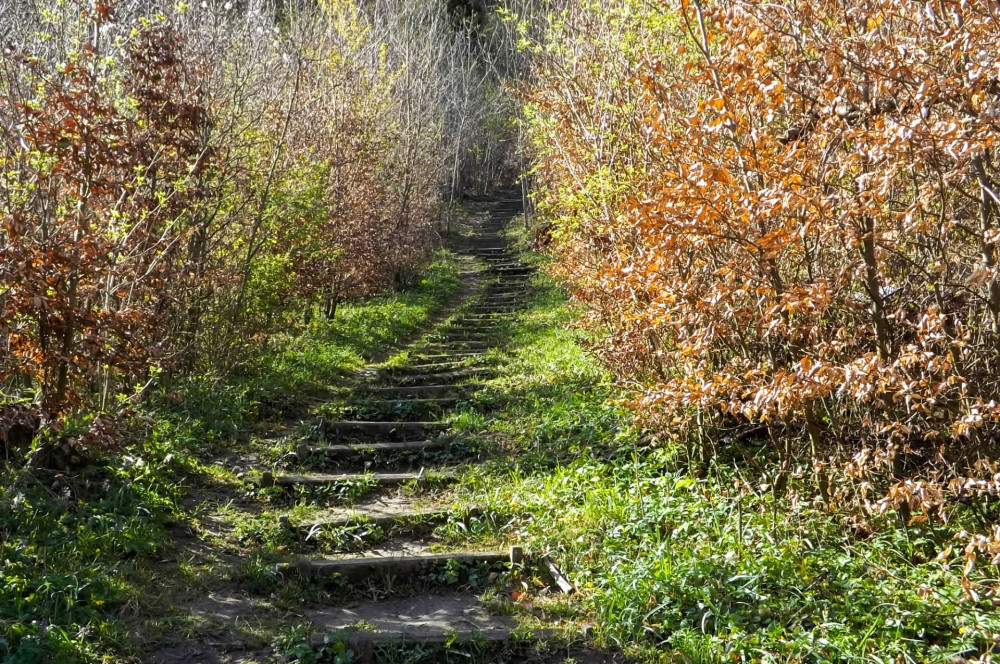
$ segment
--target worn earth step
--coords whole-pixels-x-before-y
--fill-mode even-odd
[[[394,375],[408,375],[450,371],[469,366],[466,361],[454,361],[452,362],[439,362],[408,365],[388,368],[384,370],[387,374]]]
[[[376,409],[380,408],[389,409],[404,407],[426,407],[430,406],[446,408],[454,405],[460,400],[456,397],[415,397],[390,399],[369,395],[360,395],[349,403],[349,406],[356,408],[367,408]]]
[[[480,297],[480,300],[503,298],[507,298],[530,293],[531,289],[519,283],[513,283],[509,284],[499,284],[486,288]]]
[[[447,480],[454,479],[455,473],[451,470],[437,470],[432,472],[372,473],[353,473],[331,474],[310,473],[306,474],[287,474],[275,475],[266,471],[261,477],[260,484],[265,487],[276,486],[288,487],[293,486],[334,486],[354,482],[370,482],[377,486],[394,486],[414,481],[420,482],[435,479],[442,479]]]
[[[455,319],[445,326],[443,326],[437,331],[442,332],[456,330],[484,332],[488,332],[496,329],[498,323],[505,319],[499,318],[486,319],[478,318],[471,318],[464,316]]]
[[[436,338],[466,340],[475,340],[488,342],[496,336],[496,329],[485,329],[441,328],[435,336]]]
[[[398,575],[419,573],[453,561],[467,565],[492,564],[512,562],[511,552],[501,551],[485,551],[480,552],[429,553],[405,555],[374,555],[346,558],[305,559],[294,563],[283,563],[276,566],[279,573],[297,573],[302,576],[327,576],[336,574],[347,580],[354,580],[386,574]]]
[[[449,394],[464,394],[475,388],[475,385],[464,386],[449,384],[438,384],[436,385],[402,386],[377,387],[369,386],[359,389],[359,392],[390,397],[415,396],[446,395]]]
[[[473,313],[486,314],[491,314],[509,316],[517,311],[521,307],[520,303],[513,301],[506,303],[495,303],[484,306],[477,307],[471,310]]]
[[[489,268],[487,269],[493,270],[505,268],[533,268],[532,265],[519,260],[515,257],[496,256],[485,259],[489,261]],[[500,262],[502,260],[505,262]]]
[[[501,332],[498,325],[494,323],[488,326],[477,326],[473,327],[459,326],[451,326],[440,329],[440,334],[461,337],[471,337],[486,340],[493,338]],[[478,356],[467,358],[460,358],[463,360],[474,360],[484,358],[486,354],[481,352]]]
[[[304,444],[297,447],[296,454],[301,462],[311,456],[323,456],[335,458],[350,457],[375,453],[393,453],[416,452],[446,449],[454,442],[448,438],[408,441],[359,443],[350,444],[318,445],[312,446]]]
[[[314,648],[319,648],[328,643],[346,642],[355,654],[354,660],[358,664],[368,664],[374,661],[374,648],[388,645],[417,646],[480,644],[498,644],[516,642],[535,642],[551,640],[559,634],[558,630],[548,629],[527,630],[500,626],[468,627],[446,630],[418,625],[405,625],[396,630],[375,630],[371,631],[349,630],[331,633],[317,633],[310,636],[310,645]]]
[[[486,331],[495,329],[497,323],[503,320],[495,318],[491,319],[469,318],[463,317],[452,321],[446,326],[442,326],[441,330],[467,330]]]
[[[323,420],[319,427],[321,433],[327,437],[349,438],[355,435],[375,435],[386,436],[424,434],[434,431],[442,431],[446,426],[443,422],[420,421],[395,421]]]
[[[420,346],[420,351],[454,351],[475,350],[487,350],[494,347],[489,342],[477,341],[457,341],[450,343],[428,343]]]
[[[426,354],[420,353],[409,356],[411,359],[420,360],[423,362],[429,362],[433,363],[451,359],[462,360],[470,358],[478,358],[487,356],[487,352],[483,351],[462,351],[457,352],[438,354]]]
[[[492,369],[471,367],[466,369],[460,369],[452,371],[441,371],[392,377],[398,386],[413,386],[442,383],[452,381],[456,382],[469,379],[478,378],[486,379],[496,376]]]
[[[416,510],[404,513],[375,513],[357,509],[351,512],[314,520],[302,524],[302,528],[309,530],[316,528],[343,528],[355,525],[367,525],[387,529],[401,525],[418,523],[439,524],[445,522],[452,514],[452,510],[440,508],[437,509]]]

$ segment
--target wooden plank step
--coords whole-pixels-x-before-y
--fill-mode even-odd
[[[410,357],[424,361],[437,362],[451,358],[456,359],[464,359],[480,357],[484,357],[488,354],[483,351],[461,351],[459,352],[440,354],[415,354]]]
[[[503,320],[495,318],[485,319],[471,319],[463,317],[455,319],[438,330],[463,330],[488,331],[496,328],[497,323]]]
[[[447,630],[432,626],[424,626],[419,625],[406,625],[396,630],[347,630],[329,633],[317,633],[310,636],[310,645],[314,648],[319,648],[328,643],[346,642],[356,654],[358,664],[369,664],[374,661],[374,648],[390,645],[414,646],[421,645],[425,646],[478,643],[483,645],[508,643],[514,640],[538,642],[551,640],[559,634],[558,630],[550,629],[537,629],[527,632],[523,629],[515,629],[503,626],[467,627]]]
[[[452,406],[458,402],[458,397],[418,397],[389,399],[382,397],[371,397],[367,399],[354,399],[348,403],[352,407],[377,408],[383,406],[387,408],[394,408],[406,406],[438,406],[444,408]]]
[[[452,371],[445,371],[420,374],[413,374],[396,377],[398,386],[415,386],[424,384],[439,383],[451,380],[457,381],[472,378],[492,378],[495,374],[493,370],[485,368],[478,368],[473,367],[466,369],[459,369]]]
[[[488,342],[474,341],[458,341],[446,344],[437,342],[425,344],[419,347],[419,351],[435,351],[456,350],[460,351],[465,350],[487,350],[492,347]]]
[[[394,375],[401,375],[427,373],[455,370],[464,366],[467,366],[465,362],[459,361],[453,362],[442,362],[418,364],[414,364],[388,368],[384,369],[387,374]]]
[[[354,434],[383,435],[426,433],[430,431],[441,431],[447,426],[442,422],[419,421],[366,421],[344,420],[340,421],[328,420],[322,420],[319,427],[320,432],[328,437],[332,435],[342,437]]]
[[[377,387],[367,386],[359,389],[367,393],[396,396],[410,396],[425,395],[463,393],[467,391],[466,387],[449,384],[435,384],[433,385],[405,386]]]
[[[424,481],[437,478],[449,480],[455,477],[454,471],[446,470],[433,472],[371,473],[358,473],[324,474],[319,473],[274,475],[269,472],[262,473],[260,484],[265,487],[278,486],[288,487],[293,486],[330,486],[354,482],[369,482],[381,487],[398,485],[413,481]]]
[[[354,525],[364,524],[386,529],[402,524],[413,523],[431,523],[438,524],[447,520],[452,513],[450,509],[436,509],[418,510],[401,513],[370,513],[360,509],[329,519],[324,519],[302,524],[302,528],[310,530],[314,528],[342,528]]]
[[[319,455],[337,458],[355,456],[376,453],[396,453],[425,451],[447,449],[451,443],[450,439],[443,438],[437,439],[406,441],[396,441],[324,445],[314,445],[302,444],[297,447],[296,454],[301,462],[311,455]]]
[[[511,552],[499,551],[479,552],[429,553],[419,554],[387,555],[318,559],[306,559],[293,563],[285,563],[277,565],[277,572],[282,573],[293,572],[305,577],[337,574],[348,580],[387,574],[397,575],[418,573],[452,561],[470,565],[512,562]]]

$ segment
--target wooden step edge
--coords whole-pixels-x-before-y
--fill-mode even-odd
[[[407,365],[383,370],[385,374],[394,375],[401,375],[425,372],[456,370],[475,365],[467,365],[462,362],[453,362],[449,363],[432,363]]]
[[[435,361],[446,360],[450,358],[454,358],[462,360],[472,358],[487,357],[487,352],[482,351],[480,352],[462,352],[439,354],[427,354],[417,353],[409,356],[413,359],[417,359],[427,361]]]
[[[337,574],[347,579],[356,579],[378,574],[408,574],[452,561],[473,565],[480,564],[517,563],[523,562],[523,552],[515,552],[513,546],[511,551],[492,551],[413,554],[341,558],[316,560],[305,559],[292,563],[279,563],[275,569],[280,573],[297,573],[301,576],[328,575]]]
[[[414,472],[391,473],[378,472],[372,473],[352,473],[330,474],[317,473],[301,474],[287,474],[275,475],[269,471],[262,473],[259,482],[262,487],[319,486],[343,484],[349,482],[371,482],[377,486],[393,486],[413,481],[422,482],[436,479],[451,480],[457,478],[454,470],[435,470],[425,471]]]
[[[412,386],[408,387],[404,386],[360,386],[354,390],[359,393],[378,395],[414,395],[422,393],[426,394],[443,393],[450,393],[463,394],[469,391],[474,385],[435,384],[435,385]]]
[[[452,350],[461,350],[466,348],[470,350],[488,350],[493,347],[489,342],[483,341],[458,341],[448,344],[436,343],[427,343],[419,348],[437,351]]]
[[[421,406],[431,406],[433,405],[445,407],[451,406],[455,404],[459,401],[459,397],[435,397],[387,398],[375,395],[372,395],[366,398],[355,398],[348,401],[347,406],[355,408],[359,407],[374,408],[380,406],[394,407],[406,405]]]
[[[426,522],[441,523],[454,514],[453,510],[445,508],[439,509],[374,515],[370,515],[361,510],[333,519],[301,523],[298,527],[305,530],[311,530],[315,528],[340,528],[363,524],[386,528],[411,522]]]
[[[387,453],[394,453],[412,451],[423,451],[449,448],[453,441],[447,438],[413,441],[386,441],[366,443],[356,443],[325,445],[309,445],[303,442],[295,449],[299,461],[305,461],[309,456],[318,455],[330,457],[341,457],[361,455],[378,452]]]
[[[477,368],[473,367],[468,369],[458,369],[451,371],[442,371],[420,374],[398,375],[389,377],[401,382],[397,385],[401,387],[414,386],[413,381],[422,380],[434,380],[439,381],[453,378],[457,379],[475,377],[491,377],[495,375],[495,371],[487,368]]]
[[[347,420],[331,420],[323,419],[320,423],[319,428],[324,433],[343,431],[352,432],[370,430],[380,432],[390,432],[397,429],[410,431],[431,430],[441,430],[447,426],[445,422],[431,421],[405,421],[401,420],[391,421]]]
[[[374,661],[374,648],[389,645],[397,645],[424,646],[479,643],[484,644],[499,644],[518,641],[542,642],[556,639],[564,632],[549,628],[532,629],[503,627],[487,627],[481,628],[469,627],[446,629],[414,625],[404,626],[397,630],[373,630],[369,631],[350,629],[332,632],[316,633],[310,636],[310,647],[318,649],[329,643],[346,643],[355,654],[354,661],[360,664],[367,664]]]

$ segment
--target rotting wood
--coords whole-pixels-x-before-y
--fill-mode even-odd
[[[545,568],[548,575],[564,594],[570,595],[575,593],[575,587],[565,576],[553,560],[547,554],[540,559]]]
[[[291,563],[281,563],[276,568],[279,573],[295,572],[304,577],[335,574],[347,580],[370,577],[378,575],[397,575],[418,573],[452,561],[468,565],[510,563],[511,559],[509,552],[495,551],[466,552],[377,556],[314,560],[306,559]]]

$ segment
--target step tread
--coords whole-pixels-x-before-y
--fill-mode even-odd
[[[334,528],[363,523],[384,527],[400,522],[429,520],[442,521],[452,514],[452,510],[445,507],[434,509],[415,509],[411,511],[400,512],[392,511],[381,511],[357,507],[350,511],[339,514],[332,514],[322,518],[310,520],[302,523],[302,527],[325,527]]]
[[[422,428],[433,429],[439,429],[445,427],[446,423],[435,421],[383,421],[361,420],[324,420],[324,425],[327,427],[364,429],[362,428],[385,429],[390,429],[394,427],[409,429],[418,429]]]
[[[537,629],[527,630],[498,625],[486,625],[474,627],[451,627],[444,629],[437,627],[418,624],[403,625],[395,629],[387,629],[363,630],[349,629],[338,632],[313,634],[310,638],[310,643],[315,647],[319,647],[331,641],[340,640],[349,641],[357,648],[385,645],[397,643],[404,645],[434,645],[475,642],[480,643],[504,643],[515,639],[547,640],[558,634],[558,629]]]
[[[420,552],[391,550],[369,550],[365,555],[307,558],[290,563],[281,563],[276,566],[280,570],[294,570],[319,573],[338,573],[349,575],[358,572],[365,572],[379,568],[415,569],[428,565],[432,565],[452,561],[458,561],[470,563],[490,563],[509,562],[511,558],[510,551],[458,551],[443,553]]]
[[[455,469],[438,469],[421,472],[384,472],[362,473],[305,473],[295,474],[291,473],[275,475],[264,473],[261,478],[261,484],[265,486],[275,485],[280,486],[315,485],[334,484],[353,481],[372,481],[378,485],[385,485],[400,484],[404,482],[436,478],[451,479],[457,476]]]
[[[370,452],[393,452],[432,449],[440,449],[446,447],[452,442],[443,438],[436,440],[400,441],[385,441],[362,443],[353,443],[326,445],[304,446],[298,451],[308,454],[322,454],[334,456],[369,453]]]

